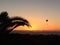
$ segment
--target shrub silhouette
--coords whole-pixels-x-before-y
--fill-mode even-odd
[[[13,17],[11,18],[9,17],[7,12],[6,11],[2,11],[4,12],[1,12],[0,17],[0,33],[5,33],[3,34],[11,32],[13,29],[19,26],[23,26],[26,25],[27,27],[31,27],[30,23],[25,19],[21,17]]]

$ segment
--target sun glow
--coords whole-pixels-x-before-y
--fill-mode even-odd
[[[45,19],[47,18],[44,18],[44,19],[40,17],[41,18],[34,17],[34,19],[32,15],[32,17],[26,17],[28,16],[24,17],[27,18],[30,23],[32,27],[22,26],[20,26],[14,29],[14,30],[18,30],[29,31],[53,31],[59,29],[60,29],[59,27],[55,26],[56,24],[51,20],[50,19],[47,23]]]
[[[16,30],[22,30],[33,31],[41,31],[46,27],[45,24],[45,23],[43,19],[40,19],[40,22],[37,17],[34,17],[34,20],[31,16],[30,18],[28,18],[30,23],[32,27],[23,26],[25,27],[21,26],[18,27],[14,29]],[[37,19],[36,20],[36,18],[37,18]],[[42,20],[43,20],[43,21],[42,22]]]

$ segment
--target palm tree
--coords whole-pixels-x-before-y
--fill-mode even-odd
[[[1,12],[1,14],[0,14],[0,32],[7,33],[11,32],[13,29],[15,29],[16,27],[18,27],[18,26],[23,26],[26,25],[27,27],[31,27],[31,26],[30,24],[29,21],[27,21],[27,20],[21,17],[12,17],[11,19],[8,15],[8,13],[7,12]],[[11,27],[11,28],[10,27]],[[10,28],[10,29],[9,28]]]

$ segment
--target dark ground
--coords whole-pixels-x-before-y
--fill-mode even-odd
[[[18,34],[14,33],[16,34],[12,34],[2,35],[1,33],[0,38],[0,44],[3,45],[3,44],[6,45],[10,45],[8,44],[12,45],[10,44],[18,45],[25,44],[23,45],[28,44],[28,45],[31,44],[29,45],[34,44],[38,44],[36,45],[41,44],[50,44],[54,42],[54,43],[57,42],[60,43],[60,37],[59,35],[52,35],[54,34],[48,35],[36,35],[24,34]],[[58,42],[58,41],[59,41],[59,42]]]

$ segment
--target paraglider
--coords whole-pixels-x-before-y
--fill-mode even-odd
[[[48,22],[48,19],[46,19],[46,22]]]

